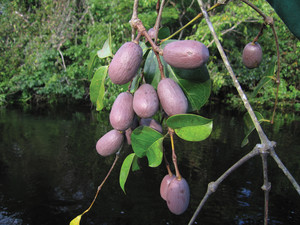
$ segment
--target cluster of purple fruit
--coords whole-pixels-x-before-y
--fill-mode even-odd
[[[157,91],[151,84],[143,84],[135,91],[134,95],[128,92],[120,93],[113,104],[109,117],[111,125],[113,129],[100,138],[96,145],[97,152],[103,156],[107,156],[116,153],[121,147],[126,137],[128,143],[130,144],[130,136],[132,131],[138,126],[137,117],[141,118],[139,124],[143,126],[148,126],[162,133],[162,128],[160,124],[152,118],[159,109],[160,104],[165,113],[169,116],[186,113],[188,108],[188,101],[184,93],[178,84],[170,78],[162,78],[158,84]],[[177,68],[188,69],[194,69],[200,67],[206,63],[209,57],[209,52],[205,45],[197,41],[186,40],[168,43],[163,50],[163,59],[170,65]],[[135,77],[142,61],[143,56],[143,52],[140,46],[134,42],[127,42],[117,51],[109,66],[108,75],[113,83],[121,85],[128,83]],[[171,212],[178,215],[183,213],[187,208],[189,203],[190,195],[189,187],[185,179],[181,177],[166,175],[162,181],[160,190],[161,196],[166,202]]]

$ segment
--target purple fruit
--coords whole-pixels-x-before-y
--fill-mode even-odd
[[[167,199],[167,192],[169,185],[174,178],[176,178],[176,176],[174,175],[170,176],[168,173],[163,179],[160,186],[160,193],[161,197],[165,200]]]
[[[144,118],[148,118],[153,116],[157,111],[159,107],[159,102],[157,94],[153,86],[149,84],[143,84],[138,88],[134,94],[133,101],[133,108],[135,112],[139,117]]]
[[[190,193],[189,186],[185,179],[183,178],[179,179],[175,178],[170,183],[168,187],[167,194],[167,204],[170,211],[175,214],[178,215],[182,214],[188,208],[190,197]]]
[[[262,60],[262,51],[261,46],[257,43],[249,42],[245,47],[243,51],[242,58],[243,62],[246,67],[250,69],[255,68],[259,66]]]
[[[97,152],[102,156],[108,156],[117,152],[120,147],[122,146],[124,139],[124,135],[118,131],[116,130],[111,130],[104,135],[97,141],[96,148]]]
[[[208,60],[209,58],[209,52],[206,46],[202,43],[197,41],[191,40],[180,40],[182,41],[177,41],[171,42],[166,45],[163,50],[163,57],[166,62],[170,65],[177,68],[186,69],[192,69],[197,68],[204,65]]]
[[[165,78],[160,81],[158,85],[157,90],[158,96],[162,107],[168,116],[170,116],[178,114],[183,114],[187,112],[188,106],[188,102],[186,97],[179,85],[176,82],[169,78]]]
[[[120,85],[125,84],[132,80],[136,74],[141,63],[143,54],[142,48],[137,44],[133,42],[125,42],[116,53],[113,58],[109,66],[108,70],[108,74],[111,80],[114,84],[118,84]]]
[[[151,39],[155,39],[155,29],[153,28],[151,28],[147,31],[149,32],[147,32]]]
[[[162,127],[155,119],[149,118],[142,118],[140,121],[140,125],[143,126],[148,126],[153,129],[161,133],[162,133],[163,129],[162,131]]]
[[[110,122],[113,128],[117,130],[124,131],[129,128],[132,124],[134,116],[133,105],[133,95],[127,92],[123,92],[118,95],[118,96],[113,104],[110,114]]]

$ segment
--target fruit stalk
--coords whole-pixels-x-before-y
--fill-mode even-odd
[[[170,136],[171,142],[172,154],[172,158],[175,170],[176,175],[176,179],[179,180],[181,180],[182,177],[179,171],[178,165],[177,162],[177,157],[175,151],[174,143],[174,139],[173,134],[174,136],[174,130],[172,128],[168,128],[168,129]]]

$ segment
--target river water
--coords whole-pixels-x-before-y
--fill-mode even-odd
[[[95,142],[110,129],[107,113],[98,113],[86,108],[65,108],[63,109],[23,110],[19,109],[0,109],[0,224],[45,225],[69,224],[72,219],[87,209],[93,198],[98,186],[104,178],[114,160],[114,156],[103,158],[96,153]],[[249,136],[250,143],[241,149],[240,145],[244,137],[242,113],[231,111],[221,108],[210,108],[200,114],[214,120],[213,132],[207,140],[200,142],[187,142],[176,138],[175,145],[180,171],[190,185],[191,199],[188,209],[184,214],[177,216],[170,213],[164,200],[160,199],[159,190],[160,183],[166,172],[165,165],[150,169],[144,159],[140,161],[141,170],[130,173],[126,186],[126,195],[119,186],[119,172],[123,159],[133,150],[128,146],[124,146],[120,159],[101,191],[92,209],[82,217],[81,224],[111,225],[115,224],[138,225],[159,224],[182,225],[187,224],[205,193],[208,183],[215,180],[234,163],[252,149],[259,140],[255,132]],[[264,196],[261,186],[263,185],[261,158],[256,156],[244,164],[228,177],[211,196],[198,216],[195,224],[213,225],[222,224],[263,224]],[[269,207],[270,224],[300,224],[300,197],[270,156],[269,158],[269,179],[272,184]],[[277,142],[276,152],[299,183],[300,181],[300,147],[299,116],[292,114],[288,115],[277,113],[275,125],[264,123],[263,127],[270,140]],[[165,138],[165,149],[170,150],[169,138]]]

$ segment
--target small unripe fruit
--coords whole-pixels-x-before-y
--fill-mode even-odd
[[[118,131],[113,129],[114,130],[112,130],[108,132],[104,135],[97,141],[96,148],[97,152],[102,156],[108,156],[118,151],[122,145],[124,140],[124,135]]]
[[[132,80],[136,74],[141,63],[143,54],[142,48],[137,44],[133,42],[125,42],[116,53],[113,58],[109,66],[108,70],[108,74],[111,80],[114,84],[118,84],[120,85],[125,84]]]
[[[168,116],[170,116],[178,114],[183,114],[187,112],[188,106],[188,102],[186,97],[179,85],[176,82],[169,78],[165,78],[160,81],[157,87],[157,91],[161,105],[164,110]]]
[[[124,131],[129,128],[132,124],[134,116],[133,105],[133,95],[127,92],[123,92],[118,95],[118,96],[113,104],[110,114],[110,122],[113,128],[117,130]]]
[[[179,179],[175,178],[170,183],[168,187],[167,194],[167,203],[169,210],[173,213],[177,215],[179,215],[186,211],[188,207],[190,198],[190,192],[188,184],[184,178]]]
[[[176,176],[174,175],[170,176],[168,173],[163,179],[160,186],[160,193],[161,197],[165,200],[167,199],[167,192],[169,185],[174,178],[176,178]]]
[[[143,126],[148,126],[153,129],[161,133],[162,133],[163,129],[162,131],[162,127],[155,119],[151,118],[142,118],[140,121],[140,125]]]
[[[202,43],[197,41],[191,40],[184,40],[180,41],[176,41],[169,43],[164,47],[163,52],[163,57],[166,62],[170,65],[177,68],[186,69],[193,69],[199,67],[203,65],[208,61],[209,57],[209,52],[206,46]]]
[[[151,28],[147,31],[149,32],[147,32],[151,39],[155,39],[155,29],[153,28]]]
[[[149,84],[143,84],[138,88],[134,94],[133,101],[133,108],[135,112],[139,117],[144,118],[148,118],[153,116],[157,111],[159,107],[159,102],[157,94],[153,86]]]
[[[251,42],[250,41],[245,47],[243,51],[242,58],[243,62],[246,67],[250,69],[255,68],[259,66],[262,60],[262,50],[260,45],[256,42],[255,43]]]

